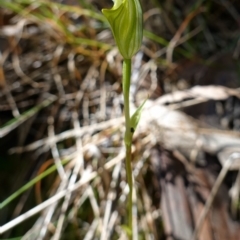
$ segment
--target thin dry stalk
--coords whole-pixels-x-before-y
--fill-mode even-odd
[[[198,238],[198,236],[203,226],[205,220],[208,214],[216,195],[229,169],[236,159],[239,160],[240,156],[240,153],[233,153],[226,161],[214,185],[203,209],[197,223],[196,222],[196,227],[193,234],[192,238],[193,240],[197,240]]]
[[[96,231],[97,227],[99,223],[99,219],[94,219],[88,231],[83,240],[89,240],[94,239],[94,235]]]
[[[114,227],[119,216],[118,212],[116,211],[114,211],[114,213],[113,211],[109,220],[108,229],[106,239],[110,239],[111,233],[112,231],[113,233]]]
[[[189,14],[182,23],[172,39],[171,40],[169,44],[166,52],[167,54],[166,58],[169,64],[172,63],[172,55],[175,47],[180,39],[182,34],[191,20],[197,15],[202,12],[203,12],[203,8],[199,8]]]
[[[109,231],[112,229],[110,227],[109,229],[111,211],[112,209],[112,204],[113,202],[116,198],[116,190],[115,190],[119,176],[122,164],[122,162],[119,162],[115,167],[112,174],[112,180],[110,184],[110,190],[108,194],[107,199],[105,210],[105,213],[103,219],[103,227],[102,227],[100,240],[102,240],[109,239],[110,235]],[[122,151],[124,151],[123,149]]]
[[[59,134],[57,134],[51,137],[45,138],[42,139],[32,143],[23,147],[19,147],[13,148],[10,151],[11,154],[16,153],[22,153],[28,151],[32,151],[44,146],[44,147],[48,147],[50,144],[59,142],[65,140],[69,138],[74,138],[81,137],[85,134],[91,134],[96,131],[100,131],[112,127],[117,128],[121,126],[124,120],[123,116],[118,118],[112,119],[104,122],[93,124],[89,126],[83,126],[82,128],[77,131],[73,129],[65,131]]]
[[[56,86],[58,90],[59,95],[62,101],[65,102],[65,91],[62,82],[62,78],[60,74],[59,75],[58,65],[60,58],[63,52],[64,46],[60,45],[58,45],[53,55],[52,66],[51,70],[53,75]]]
[[[61,179],[64,181],[66,180],[66,174],[64,169],[61,163],[60,156],[58,151],[57,146],[55,142],[51,142],[51,145],[50,145],[53,158],[55,163],[57,167],[58,172]],[[48,131],[49,137],[50,139],[54,139],[55,135],[54,128],[54,119],[52,116],[48,118],[48,124],[49,122]]]
[[[49,209],[46,209],[46,217],[44,219],[42,227],[40,231],[39,236],[37,240],[41,240],[44,239],[44,238],[47,233],[49,224],[50,224],[51,220],[53,215],[56,210],[57,206],[57,201],[56,203],[49,207]],[[60,185],[56,193],[60,192],[61,191],[66,188],[67,184],[67,181],[61,181]],[[69,176],[69,173],[67,173],[67,176]]]
[[[83,155],[82,146],[82,142],[80,138],[77,138],[76,141],[76,148],[77,152],[76,161],[71,177],[68,183],[68,189],[70,189],[72,185],[73,186],[76,181],[78,174],[83,171],[84,165]],[[61,208],[61,214],[58,221],[56,231],[53,237],[52,238],[53,240],[57,240],[60,239],[61,233],[66,215],[66,212],[69,205],[71,196],[71,192],[70,192],[68,193],[67,193]],[[75,111],[73,114],[73,121],[74,129],[76,130],[80,130],[80,123],[78,120],[78,115]]]
[[[235,219],[237,218],[238,208],[239,199],[240,193],[240,170],[238,170],[237,178],[236,179],[234,184],[229,191],[229,193],[231,200],[230,209],[231,213]]]

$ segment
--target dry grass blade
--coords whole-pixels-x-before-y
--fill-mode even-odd
[[[54,119],[53,117],[49,117],[48,120],[49,125],[48,127],[48,131],[50,142],[50,146],[52,154],[55,164],[56,164],[59,175],[61,177],[62,181],[66,181],[66,174],[64,169],[61,163],[60,156],[57,147],[56,143],[51,141],[55,136],[53,122],[54,124]]]
[[[24,221],[31,217],[40,212],[44,209],[58,201],[65,196],[68,192],[72,192],[76,190],[92,180],[99,175],[98,174],[98,173],[94,171],[90,171],[86,170],[83,175],[78,182],[71,186],[71,189],[67,189],[63,190],[56,194],[52,197],[20,216],[0,227],[0,234],[4,233],[5,232]],[[120,152],[118,156],[114,158],[104,165],[105,169],[110,169],[116,164],[124,159],[124,152]]]
[[[32,151],[41,147],[49,146],[50,143],[56,143],[72,137],[81,137],[85,134],[90,134],[96,131],[99,131],[109,127],[115,127],[113,128],[120,126],[123,122],[123,117],[120,118],[112,119],[101,123],[95,124],[90,125],[92,126],[87,126],[83,127],[77,131],[75,130],[68,130],[57,135],[56,135],[52,138],[47,138],[39,140],[24,147],[20,147],[14,148],[10,150],[10,153],[21,153],[27,151]]]
[[[181,37],[181,36],[183,32],[186,28],[189,23],[192,19],[193,18],[198,14],[204,11],[203,10],[202,8],[199,8],[189,14],[186,18],[181,24],[178,30],[174,36],[171,40],[168,47],[166,52],[167,54],[166,58],[168,62],[168,63],[172,63],[172,57],[174,49],[178,42]]]
[[[196,227],[192,237],[193,240],[197,240],[202,228],[207,215],[208,214],[216,195],[229,169],[235,160],[238,160],[239,162],[240,154],[240,153],[233,153],[226,161],[215,183],[207,200],[203,210],[200,215],[197,224],[196,222]]]
[[[109,226],[111,222],[110,221],[112,206],[113,202],[116,198],[116,194],[115,189],[117,185],[117,180],[118,180],[122,164],[122,162],[119,162],[115,167],[112,174],[112,180],[110,184],[110,190],[108,194],[107,199],[105,210],[105,213],[103,219],[103,225],[101,233],[101,237],[100,240],[109,239],[110,239],[110,233],[112,228]],[[124,151],[123,149],[122,151]]]

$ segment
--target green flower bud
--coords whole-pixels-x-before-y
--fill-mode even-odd
[[[112,9],[103,9],[102,11],[104,15],[107,19],[110,24],[116,43],[120,52],[124,59],[131,59],[134,54],[138,51],[140,47],[142,42],[143,30],[143,20],[142,9],[139,0],[115,0],[114,5]]]

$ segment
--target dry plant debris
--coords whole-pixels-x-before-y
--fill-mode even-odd
[[[45,0],[36,1],[26,0],[0,1],[0,145],[3,150],[0,156],[0,181],[5,185],[1,190],[0,234],[5,238],[19,237],[23,239],[126,239],[124,224],[127,217],[125,207],[128,190],[126,186],[126,176],[123,166],[123,128],[121,84],[121,72],[122,60],[114,47],[111,35],[99,10],[108,3],[92,1],[80,1],[80,6],[73,1],[65,1],[67,5]],[[149,96],[138,131],[135,136],[133,153],[138,217],[138,239],[181,239],[185,240],[198,239],[239,239],[240,232],[239,217],[239,125],[239,80],[235,63],[239,56],[239,3],[235,1],[191,1],[187,3],[177,0],[170,5],[168,1],[147,3],[143,2],[145,28],[144,35],[144,44],[134,60],[131,96],[133,107]]]

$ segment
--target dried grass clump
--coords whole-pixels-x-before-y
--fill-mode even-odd
[[[0,231],[4,238],[18,237],[22,239],[126,239],[126,198],[128,191],[123,164],[124,160],[121,74],[122,60],[113,44],[113,39],[99,10],[109,5],[103,1],[80,1],[80,4],[69,5],[70,1],[66,1],[67,5],[45,0],[19,0],[15,1],[0,1],[0,146],[2,152],[0,158],[0,181],[4,187],[0,189],[1,200]],[[239,3],[235,1],[177,1],[150,2],[143,2],[145,28],[143,45],[133,62],[131,97],[133,108],[149,95],[149,100],[134,139],[133,158],[136,192],[135,200],[137,205],[139,239],[165,239],[172,236],[181,239],[191,239],[198,225],[196,235],[205,240],[228,233],[228,239],[238,239],[239,225],[230,218],[239,219],[239,175],[238,171],[239,125],[238,121],[239,89],[228,89],[239,87],[237,68],[234,61],[239,58]],[[236,160],[230,168],[232,177],[226,177],[226,161],[235,155]],[[225,177],[228,185],[222,185]],[[195,87],[194,85],[213,85]]]

